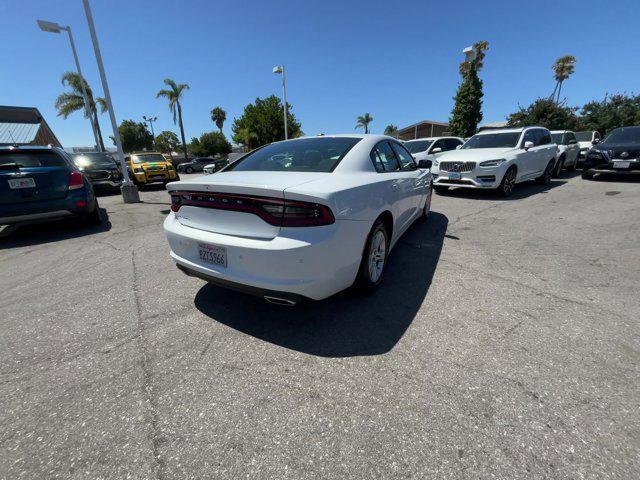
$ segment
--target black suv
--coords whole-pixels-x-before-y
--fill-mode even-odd
[[[123,176],[116,162],[111,155],[105,153],[91,152],[85,153],[77,153],[71,154],[72,159],[80,171],[82,171],[92,184],[95,190],[103,189],[108,190],[118,190],[123,181]]]
[[[629,126],[615,129],[609,133],[605,139],[593,147],[586,155],[583,167],[582,178],[591,179],[596,175],[605,174],[615,174],[636,175],[640,176],[640,126]]]

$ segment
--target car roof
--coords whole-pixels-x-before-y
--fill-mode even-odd
[[[461,137],[449,136],[435,136],[431,137],[424,137],[413,139],[403,141],[406,143],[414,141],[432,141],[445,138],[453,138],[457,139]]]
[[[573,133],[573,131],[569,130],[553,130],[549,132],[554,133],[566,133],[568,132]]]
[[[531,125],[533,126],[519,127],[499,128],[484,130],[475,134],[478,135],[485,135],[499,133],[520,133],[528,129],[534,128],[547,129],[543,127],[535,125]]]

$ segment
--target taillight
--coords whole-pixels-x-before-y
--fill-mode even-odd
[[[258,197],[241,195],[197,192],[172,192],[171,197],[171,211],[176,212],[184,205],[249,213],[255,214],[271,225],[275,226],[292,227],[319,226],[332,224],[336,221],[331,211],[327,206],[316,203],[288,200],[269,197]]]
[[[79,189],[84,187],[84,183],[82,174],[80,172],[74,171],[75,172],[71,172],[69,179],[68,189],[71,190]]]

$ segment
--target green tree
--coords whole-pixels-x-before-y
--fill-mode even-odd
[[[554,72],[554,76],[556,83],[554,90],[551,96],[552,101],[555,97],[557,92],[557,98],[554,100],[559,103],[562,83],[570,77],[574,73],[575,69],[576,58],[571,55],[566,55],[557,59],[552,68]]]
[[[86,113],[84,113],[85,107],[85,103],[82,88],[83,82],[87,95],[89,115],[96,128],[98,136],[99,146],[102,151],[105,151],[104,143],[98,119],[96,108],[96,102],[100,105],[102,113],[106,110],[106,101],[102,98],[94,98],[92,90],[85,79],[75,72],[65,72],[62,76],[62,84],[71,88],[71,92],[65,92],[59,95],[55,101],[55,107],[58,115],[65,119],[72,113],[79,110],[83,111],[85,117],[88,118]]]
[[[165,153],[172,157],[172,153],[180,144],[178,137],[174,132],[168,131],[163,131],[158,135],[157,135],[154,141],[154,148],[162,153]]]
[[[463,79],[454,98],[455,102],[449,124],[450,131],[456,136],[467,137],[476,133],[477,126],[483,118],[482,111],[483,83],[478,74],[484,63],[485,53],[488,48],[488,41],[481,41],[474,44],[475,58],[469,61],[462,62],[459,69]]]
[[[121,139],[123,150],[128,153],[136,151],[149,150],[153,148],[153,143],[154,139],[151,133],[148,129],[146,123],[138,122],[131,120],[125,120],[119,125],[118,129]],[[115,143],[113,136],[111,136],[112,141]]]
[[[560,130],[566,129],[573,130],[576,128],[578,119],[575,113],[578,109],[559,105],[553,100],[546,98],[539,98],[527,107],[520,107],[517,111],[507,116],[508,126],[521,127],[536,125],[545,127],[551,130]]]
[[[222,129],[225,121],[226,121],[226,112],[220,107],[216,107],[210,111],[212,120],[218,128],[220,133],[222,133]]]
[[[611,96],[607,96],[601,101],[593,101],[586,104],[582,107],[581,115],[578,119],[578,130],[595,130],[599,132],[604,136],[615,128],[636,125],[640,125],[640,95],[636,96],[624,94],[615,94]]]
[[[186,161],[188,158],[188,153],[183,124],[182,113],[182,109],[180,101],[184,91],[189,89],[189,84],[177,84],[171,79],[168,78],[164,80],[164,84],[170,88],[166,89],[162,89],[157,93],[156,98],[165,97],[169,102],[169,110],[172,111],[174,124],[176,124],[176,118],[180,128],[183,149]]]
[[[241,116],[235,119],[232,128],[234,142],[244,145],[250,150],[262,145],[282,140],[284,136],[283,105],[278,97],[273,95],[263,99],[257,97],[255,102],[246,106]],[[296,138],[302,129],[292,110],[291,106],[288,102],[288,114],[287,121],[289,138]]]
[[[226,155],[230,153],[232,149],[231,145],[226,138],[221,132],[210,132],[204,133],[199,138],[193,138],[189,146],[190,151],[197,156],[205,156]]]
[[[364,128],[364,133],[367,134],[369,133],[369,124],[373,121],[373,117],[368,113],[363,114],[365,115],[359,116],[357,118],[357,122],[355,128]]]
[[[387,135],[392,136],[396,134],[398,130],[398,128],[396,125],[390,124],[385,127],[384,134]]]

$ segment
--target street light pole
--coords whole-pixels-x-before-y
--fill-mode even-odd
[[[67,31],[78,74],[81,80],[81,87],[84,103],[85,116],[90,120],[94,137],[96,147],[98,151],[102,151],[98,136],[93,114],[90,111],[90,107],[86,90],[85,80],[82,74],[81,69],[70,26],[63,27],[54,22],[39,20],[37,22],[42,31],[53,33],[60,33],[61,30]]]
[[[94,24],[92,14],[88,0],[83,0],[83,4],[91,36],[99,71],[111,122],[119,160],[123,174],[123,183],[121,189],[123,199],[125,203],[136,203],[140,201],[137,187],[133,184],[128,175],[128,171],[126,163],[124,159],[124,153],[114,111],[102,59]]]
[[[286,92],[285,65],[283,65],[281,66],[277,66],[273,68],[273,73],[280,74],[282,75],[283,99],[284,120],[285,140],[289,139],[288,138],[288,122],[287,118],[288,114],[287,109]]]
[[[143,115],[143,117],[144,121],[149,123],[151,130],[152,135],[154,138],[155,140],[155,135],[153,125],[153,121],[154,123],[157,119],[157,117],[147,117]]]

